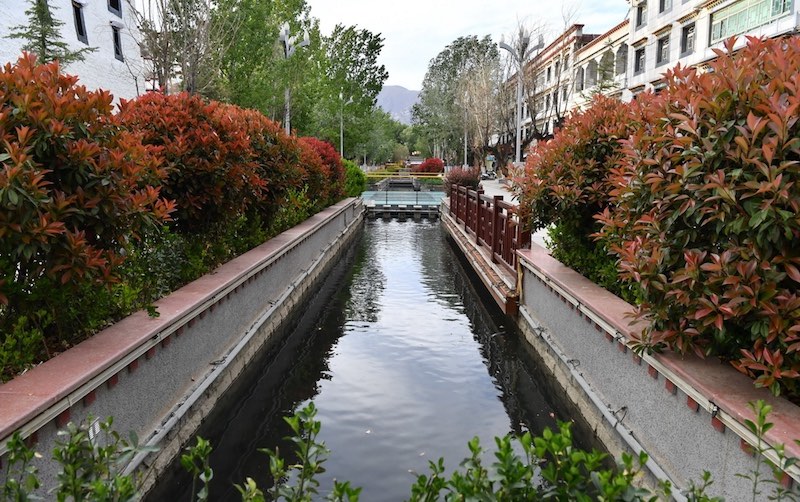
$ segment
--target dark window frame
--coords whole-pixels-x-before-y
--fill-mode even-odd
[[[83,43],[88,45],[88,36],[83,11],[84,5],[74,0],[72,1],[73,15],[76,35],[78,40]]]
[[[697,32],[695,23],[691,23],[682,27],[681,32],[680,53],[681,57],[694,53],[697,40]],[[689,46],[688,41],[690,40],[689,35],[691,30],[691,46]]]
[[[121,18],[122,16],[122,0],[108,0],[107,4],[109,12],[110,12]]]
[[[124,54],[122,50],[121,31],[119,27],[112,25],[112,35],[113,47],[115,59],[120,61],[124,61]]]
[[[646,62],[646,55],[645,47],[639,48],[634,48],[634,75],[642,74],[645,70]]]
[[[669,55],[670,45],[670,35],[668,34],[659,38],[658,38],[656,46],[656,66],[660,66],[669,63],[670,59],[670,53]],[[666,55],[664,53],[666,48]]]

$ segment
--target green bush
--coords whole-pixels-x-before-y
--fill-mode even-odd
[[[347,197],[356,197],[366,190],[367,184],[367,179],[365,174],[363,171],[355,162],[345,159],[343,161],[345,168],[346,181],[345,182],[345,192]]]
[[[671,349],[730,360],[737,369],[755,378],[755,385],[800,398],[800,300],[797,293],[800,282],[800,88],[795,84],[800,63],[800,36],[770,40],[748,39],[747,46],[734,53],[731,39],[707,72],[677,67],[666,74],[667,86],[653,105],[659,119],[638,130],[625,143],[625,157],[614,174],[613,204],[599,217],[604,226],[602,234],[619,258],[623,278],[640,282],[643,298],[639,310],[650,326],[641,339],[642,349]]]

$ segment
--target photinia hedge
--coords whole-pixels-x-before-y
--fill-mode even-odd
[[[442,173],[444,170],[444,164],[442,160],[438,158],[434,157],[432,158],[427,158],[420,164],[413,169],[413,172],[426,173]]]
[[[613,173],[612,205],[598,217],[603,225],[601,235],[619,257],[622,278],[639,282],[643,296],[639,311],[650,324],[640,343],[647,349],[667,348],[720,357],[755,379],[756,385],[798,396],[800,372],[800,300],[797,293],[800,282],[800,92],[796,75],[800,64],[800,37],[769,40],[749,38],[746,47],[734,52],[734,41],[729,39],[708,71],[677,67],[666,74],[667,86],[652,105],[658,117],[649,126],[638,129],[624,143],[624,157]]]
[[[309,137],[301,141],[285,134],[277,124],[257,112],[184,94],[166,96],[155,92],[121,104],[118,115],[112,113],[112,96],[104,91],[91,92],[77,85],[77,78],[60,74],[58,64],[36,65],[34,57],[26,56],[0,70],[0,241],[0,382],[28,365],[68,346],[208,271],[220,263],[259,244],[342,197],[345,171],[333,147]]]
[[[140,133],[145,144],[158,147],[168,175],[163,184],[163,194],[176,201],[175,226],[184,231],[203,231],[214,225],[227,225],[252,204],[260,199],[265,182],[258,175],[247,130],[243,125],[240,108],[212,101],[208,102],[198,96],[185,93],[166,95],[159,93],[150,93],[132,101],[123,101],[120,106],[119,119],[123,125]]]
[[[609,255],[605,244],[590,237],[601,228],[593,217],[609,205],[609,166],[616,164],[623,155],[620,141],[649,121],[649,95],[645,94],[638,100],[628,103],[601,95],[595,97],[587,109],[572,114],[549,142],[539,142],[527,158],[524,178],[515,181],[515,190],[519,198],[521,214],[532,232],[550,226],[549,234],[551,251],[554,257],[599,284],[628,300],[635,300],[635,290],[619,283],[615,259]]]
[[[318,190],[320,194],[320,202],[326,206],[339,200],[344,196],[345,174],[342,159],[332,144],[326,141],[311,137],[303,137],[299,140],[304,143],[315,151],[320,158],[322,170],[320,173],[324,178],[320,179],[321,185]]]
[[[445,175],[443,181],[446,194],[449,194],[452,186],[457,185],[465,186],[471,189],[477,189],[480,183],[480,170],[477,168],[468,168],[452,167]]]
[[[24,55],[14,64],[6,64],[0,71],[0,227],[0,304],[0,331],[6,332],[16,319],[42,317],[41,310],[56,324],[70,315],[50,300],[95,284],[110,284],[118,280],[117,269],[130,245],[148,228],[156,228],[169,219],[175,205],[163,197],[158,186],[166,174],[153,148],[142,145],[140,136],[121,128],[112,112],[112,96],[104,91],[92,92],[77,84],[77,78],[60,74],[58,62],[38,66],[33,55]]]

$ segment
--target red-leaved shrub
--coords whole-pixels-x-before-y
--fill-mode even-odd
[[[341,157],[334,147],[329,142],[312,137],[301,137],[300,141],[311,147],[319,156],[321,160],[323,169],[322,173],[323,177],[320,189],[321,194],[320,198],[322,203],[326,206],[339,200],[343,197],[345,180],[344,168]]]
[[[413,169],[413,172],[424,173],[442,173],[444,170],[444,164],[442,160],[438,158],[432,157],[434,158],[427,158],[420,164]]]
[[[444,176],[443,182],[446,194],[449,194],[453,186],[458,185],[469,187],[471,189],[477,189],[480,182],[480,170],[477,168],[467,168],[453,167]]]
[[[44,308],[57,323],[68,314],[49,301],[62,296],[59,291],[94,284],[108,285],[117,279],[117,267],[123,260],[123,254],[144,229],[160,225],[169,218],[174,206],[162,197],[157,186],[165,174],[151,148],[142,145],[139,136],[119,127],[112,111],[112,96],[106,91],[92,92],[77,84],[77,77],[60,75],[58,62],[37,66],[34,56],[24,55],[14,64],[8,64],[0,70],[0,199],[0,304],[0,331],[6,334],[8,323]]]
[[[241,118],[242,110],[237,107],[212,101],[208,102],[196,95],[150,93],[132,101],[122,102],[119,114],[122,125],[140,133],[145,144],[158,147],[168,175],[163,185],[163,193],[178,203],[174,221],[179,229],[194,232],[205,231],[211,226],[226,225],[241,214],[247,207],[260,199],[265,183],[258,175],[249,136]]]
[[[604,226],[602,234],[618,255],[623,278],[640,282],[643,296],[640,313],[650,324],[641,341],[645,348],[665,348],[719,356],[775,393],[788,392],[798,396],[800,376],[800,230],[800,87],[796,76],[800,63],[800,37],[769,40],[749,39],[746,47],[733,53],[734,41],[729,39],[708,72],[678,67],[666,73],[667,86],[653,105],[659,117],[649,127],[638,129],[625,143],[625,157],[615,173],[612,205],[599,217]]]
[[[524,177],[515,180],[515,190],[519,198],[521,215],[532,232],[552,225],[549,232],[550,245],[553,256],[593,281],[630,300],[634,295],[627,287],[619,283],[615,258],[610,257],[605,244],[590,237],[601,228],[593,217],[608,206],[611,187],[609,180],[610,167],[614,166],[622,156],[620,141],[651,119],[649,115],[651,94],[644,94],[631,103],[600,95],[594,98],[587,109],[573,113],[557,131],[551,140],[539,142],[527,157]]]

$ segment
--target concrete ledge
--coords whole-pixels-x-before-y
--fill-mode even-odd
[[[672,354],[636,355],[631,349],[633,336],[644,328],[644,323],[631,321],[632,306],[586,279],[548,255],[546,250],[534,244],[530,250],[517,251],[522,268],[521,326],[531,343],[548,346],[537,350],[564,354],[564,360],[554,366],[565,366],[562,384],[569,393],[595,394],[597,402],[583,406],[598,408],[615,416],[615,424],[604,424],[609,434],[621,435],[620,423],[677,485],[684,488],[689,479],[698,480],[704,469],[710,470],[715,477],[711,492],[737,501],[747,490],[735,474],[749,474],[756,466],[750,452],[758,440],[744,425],[744,420],[755,418],[747,403],[761,399],[774,406],[769,421],[775,424],[765,437],[767,444],[785,446],[786,455],[800,458],[800,447],[793,441],[800,438],[800,408],[784,399],[774,397],[766,389],[756,389],[749,378],[715,359],[702,360],[693,355],[683,356]],[[800,480],[800,470],[791,466],[783,482],[786,486]],[[620,447],[618,439],[609,439],[612,451]],[[585,388],[576,385],[576,376],[585,382]]]
[[[360,199],[347,199],[313,216],[304,222],[180,289],[155,304],[161,316],[152,319],[144,312],[137,312],[58,356],[0,387],[0,462],[8,439],[17,431],[48,458],[56,431],[70,420],[78,422],[87,418],[113,416],[115,428],[123,433],[131,429],[146,443],[155,444],[166,438],[176,444],[162,450],[166,455],[179,453],[181,440],[185,441],[210,407],[270,337],[325,267],[360,229],[365,209]],[[55,474],[41,467],[43,486],[47,487]],[[180,437],[168,438],[171,429],[182,423]]]

